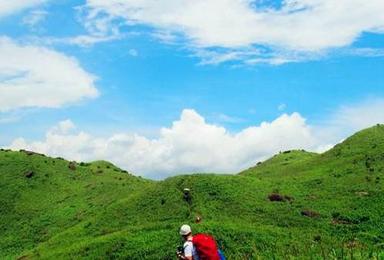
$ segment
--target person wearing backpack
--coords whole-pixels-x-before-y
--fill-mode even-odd
[[[216,242],[213,237],[205,234],[197,234],[193,237],[191,227],[188,225],[183,225],[180,229],[180,234],[184,240],[183,251],[178,254],[179,259],[192,260],[226,260],[222,254],[219,250],[217,246]]]

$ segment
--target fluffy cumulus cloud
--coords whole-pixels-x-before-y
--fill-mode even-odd
[[[0,3],[0,18],[4,16],[12,14],[21,10],[39,5],[45,2],[47,2],[47,0],[1,0]]]
[[[224,50],[209,53],[214,54],[213,61],[222,59],[226,60],[247,59],[257,62],[270,61],[277,64],[311,57],[314,53],[318,53],[328,49],[347,46],[354,42],[363,32],[384,33],[384,2],[380,0],[284,0],[279,7],[265,6],[265,1],[247,0],[165,0],[161,1],[151,0],[87,0],[87,5],[91,11],[93,18],[99,18],[102,13],[110,18],[122,18],[129,24],[139,24],[151,26],[157,31],[157,35],[181,35],[185,37],[188,45],[198,49],[214,47],[224,48]]]
[[[253,126],[236,133],[230,133],[223,127],[207,123],[203,117],[193,110],[187,109],[182,112],[180,119],[174,122],[171,127],[161,129],[158,138],[150,139],[137,134],[115,134],[106,138],[96,137],[81,131],[76,131],[75,126],[70,120],[61,122],[47,132],[45,141],[29,142],[22,138],[14,140],[10,147],[14,149],[26,148],[55,156],[63,156],[69,159],[86,161],[98,159],[110,160],[120,166],[151,178],[161,178],[179,173],[202,172],[214,172],[235,173],[256,163],[281,150],[297,148],[313,149],[318,145],[317,141],[303,117],[296,113],[289,115],[285,114],[270,122],[264,122],[257,126]]]
[[[280,151],[291,149],[304,149],[317,152],[323,152],[352,133],[375,124],[384,122],[384,100],[378,99],[343,107],[333,113],[327,120],[316,125],[309,125],[299,113],[283,114],[271,122],[263,122],[259,125],[246,128],[236,133],[232,133],[223,127],[209,123],[193,109],[185,109],[178,120],[174,121],[170,127],[160,129],[158,137],[154,138],[148,138],[140,134],[124,133],[117,133],[107,137],[98,137],[77,129],[72,121],[66,120],[53,127],[47,132],[44,140],[38,141],[29,141],[22,138],[15,139],[9,147],[13,149],[28,149],[54,156],[63,156],[68,159],[80,161],[88,161],[101,159],[110,161],[136,174],[157,179],[183,173],[202,172],[235,173],[254,165]]]
[[[22,45],[17,43],[6,37],[0,37],[0,112],[8,111],[19,108],[28,107],[42,107],[55,108],[70,103],[77,102],[85,98],[92,98],[97,96],[98,92],[94,85],[95,77],[83,69],[75,58],[69,57],[59,52],[45,48],[29,45]]]

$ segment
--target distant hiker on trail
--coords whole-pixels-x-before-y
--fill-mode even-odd
[[[183,247],[179,251],[178,249],[177,255],[179,259],[192,260],[225,260],[224,256],[218,248],[216,242],[213,237],[205,234],[198,234],[193,237],[192,232],[190,225],[183,225],[180,229],[180,235],[182,236],[184,243]]]

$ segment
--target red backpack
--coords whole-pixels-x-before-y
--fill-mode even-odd
[[[218,253],[218,248],[216,242],[213,237],[210,236],[205,234],[198,234],[194,236],[193,235],[192,242],[194,247],[195,247],[200,260],[220,260],[220,257]]]

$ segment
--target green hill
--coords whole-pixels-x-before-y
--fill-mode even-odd
[[[180,243],[178,228],[182,223],[191,223],[194,231],[212,233],[229,259],[282,258],[296,257],[301,258],[384,258],[384,126],[379,125],[354,135],[324,154],[316,154],[298,150],[283,152],[256,166],[235,175],[198,174],[174,177],[161,181],[153,181],[134,176],[107,162],[75,163],[25,151],[17,152],[4,150],[0,151],[0,259],[62,259],[75,258],[175,259],[175,249]],[[183,198],[183,188],[190,188],[192,197],[190,203]],[[202,223],[194,223],[196,216],[202,216]]]

